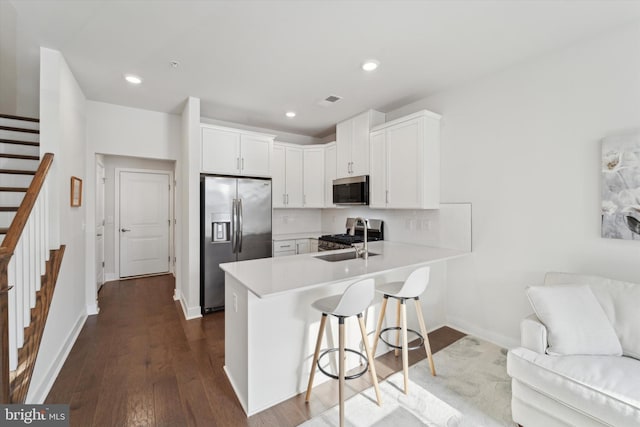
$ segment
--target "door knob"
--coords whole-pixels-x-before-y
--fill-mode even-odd
[[[121,231],[122,232],[128,232],[132,230],[128,229],[122,228]]]

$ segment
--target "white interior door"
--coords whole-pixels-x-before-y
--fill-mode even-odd
[[[168,272],[169,268],[170,194],[170,174],[154,172],[132,172],[120,171],[119,201],[120,269],[120,277]]]
[[[103,165],[99,163],[96,163],[96,241],[95,256],[96,266],[96,283],[98,291],[104,282],[104,273],[105,269],[104,258],[105,207],[104,201],[105,187],[105,169]]]

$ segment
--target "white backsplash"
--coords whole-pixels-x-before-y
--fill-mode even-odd
[[[301,233],[312,232],[319,232],[322,228],[322,217],[320,209],[274,209],[272,219],[272,234],[278,234]]]
[[[442,204],[440,210],[393,210],[373,209],[362,207],[327,209],[323,209],[321,214],[322,218],[321,227],[323,231],[334,233],[345,233],[345,218],[359,216],[384,220],[384,240],[432,246],[436,246],[471,251],[471,203],[457,203],[453,204]]]

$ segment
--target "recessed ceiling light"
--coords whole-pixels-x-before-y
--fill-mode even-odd
[[[369,60],[365,61],[362,65],[362,69],[366,71],[372,71],[376,69],[377,69],[380,64],[380,62],[372,59],[373,60]]]
[[[125,80],[130,83],[133,84],[137,85],[142,83],[142,79],[138,76],[130,74],[126,74],[128,75],[125,75]]]
[[[296,115],[296,113],[292,111],[289,111],[285,113],[286,117],[290,118],[294,118]]]

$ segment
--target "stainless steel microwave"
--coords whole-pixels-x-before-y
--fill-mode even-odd
[[[337,205],[369,205],[369,175],[362,175],[364,176],[359,176],[337,179],[333,181],[333,203]]]

